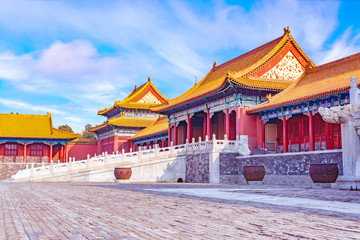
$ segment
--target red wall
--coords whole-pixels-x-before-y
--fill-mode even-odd
[[[75,157],[76,160],[85,159],[86,159],[89,153],[92,158],[96,153],[97,155],[97,145],[95,144],[91,144],[69,143],[68,146],[68,157]]]
[[[97,151],[97,154],[103,154],[101,153],[106,152],[109,154],[116,153],[116,151],[117,151],[121,152],[123,148],[127,153],[129,151],[130,145],[128,141],[128,139],[131,137],[127,136],[114,136],[112,137],[111,137],[98,141]]]
[[[240,135],[248,135],[249,147],[252,143],[254,147],[255,146],[257,145],[257,141],[258,135],[262,134],[259,131],[257,117],[256,115],[249,115],[246,111],[248,107],[241,107],[241,115],[240,122],[241,120],[240,127]]]

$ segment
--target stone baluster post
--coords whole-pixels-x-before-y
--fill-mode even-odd
[[[107,152],[105,152],[104,159],[103,163],[104,161],[104,165],[107,165],[108,163],[108,156]]]
[[[121,156],[123,162],[124,160],[125,162],[125,151],[126,150],[122,149],[122,158]]]
[[[170,154],[172,155],[174,151],[174,146],[173,141],[171,141],[170,148]]]
[[[226,133],[224,136],[224,149],[228,149],[228,145],[227,147],[228,143],[228,136]]]
[[[142,148],[140,145],[138,153],[138,160],[140,161],[142,158]]]
[[[159,152],[158,148],[158,144],[155,144],[154,147],[154,156],[157,156],[158,154],[158,150]]]
[[[90,157],[89,153],[87,156],[87,163],[86,161],[87,165],[86,163],[86,168],[90,168],[91,164]]]
[[[186,137],[185,144],[185,151],[188,152],[190,148],[189,143],[189,141]]]
[[[209,182],[212,183],[219,183],[220,181],[220,171],[219,173],[220,167],[220,152],[216,145],[216,139],[215,134],[213,134],[212,139],[212,144],[211,149],[208,150],[209,154]]]
[[[34,168],[34,163],[31,163],[30,177],[31,178],[33,178],[35,173]]]
[[[216,146],[216,136],[214,133],[212,136],[212,148],[215,148]]]
[[[72,171],[72,163],[71,159],[72,161],[71,157],[69,157],[68,166],[68,170],[71,171]]]
[[[235,150],[239,149],[240,147],[239,135],[236,135],[235,148]]]
[[[53,175],[54,173],[53,159],[52,161],[51,159],[50,164],[50,174]]]

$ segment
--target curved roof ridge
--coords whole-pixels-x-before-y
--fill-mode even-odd
[[[353,54],[352,55],[329,62],[325,63],[321,65],[319,65],[313,68],[309,69],[309,72],[315,72],[329,68],[339,64],[342,63],[342,64],[348,62],[346,61],[354,60],[352,59],[360,57],[360,52]]]
[[[275,42],[280,41],[284,36],[284,35],[282,36],[277,38],[260,46],[249,51],[243,54],[228,61],[219,65],[214,67],[214,69],[220,68],[230,64],[231,63],[235,62],[240,59],[248,56],[249,55],[253,54],[253,53],[258,51],[274,43]]]

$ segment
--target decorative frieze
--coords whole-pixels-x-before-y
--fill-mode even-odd
[[[226,109],[230,109],[232,111],[236,109],[236,106],[250,106],[248,107],[254,106],[262,101],[264,101],[267,99],[265,97],[255,96],[251,96],[239,94],[235,94],[225,97],[209,102],[209,103],[190,108],[186,110],[169,115],[169,124],[186,120],[188,114],[193,114],[197,112],[207,112],[208,108],[210,114],[214,114],[216,112],[222,111]]]
[[[131,128],[116,128],[118,129],[114,129],[101,133],[98,134],[98,140],[102,140],[110,137],[117,136],[134,136],[137,132],[141,131],[141,129]]]
[[[308,115],[310,111],[313,111],[313,115],[317,115],[319,107],[323,107],[327,108],[335,106],[339,106],[349,102],[349,100],[348,96],[343,96],[337,97],[337,95],[334,99],[334,97],[325,99],[319,99],[315,101],[310,104],[309,103],[305,103],[302,105],[293,106],[284,108],[285,109],[278,109],[264,113],[261,114],[261,120],[264,120],[276,118],[281,118],[284,116],[290,116],[296,114],[303,114]]]
[[[135,117],[150,118],[158,118],[159,116],[159,114],[153,113],[148,113],[132,112],[124,112],[124,117]]]

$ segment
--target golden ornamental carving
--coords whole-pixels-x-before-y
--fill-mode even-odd
[[[262,78],[275,79],[290,80],[294,80],[298,78],[304,71],[304,69],[300,63],[292,53],[290,50],[279,63],[278,63],[271,69],[267,72],[261,76]]]
[[[136,102],[139,103],[155,104],[160,104],[161,102],[153,93],[149,91],[147,94],[138,101]]]

